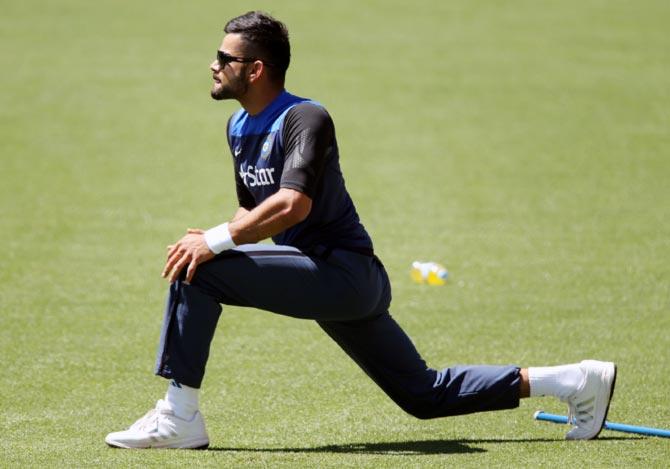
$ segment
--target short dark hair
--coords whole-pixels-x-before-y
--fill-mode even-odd
[[[283,84],[290,61],[290,47],[288,31],[285,25],[268,14],[261,11],[250,11],[245,14],[232,19],[227,23],[224,29],[224,33],[236,33],[241,35],[248,49],[244,52],[262,61],[268,66],[269,77]]]

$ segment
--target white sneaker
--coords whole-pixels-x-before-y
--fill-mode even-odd
[[[159,399],[155,408],[151,410],[143,417],[135,422],[128,430],[110,433],[106,436],[105,441],[109,446],[124,448],[182,448],[203,449],[208,447],[209,441],[203,417],[198,410],[190,420],[184,420],[176,415],[165,401]]]
[[[585,360],[580,363],[580,367],[584,375],[584,381],[579,390],[567,399],[569,409],[568,422],[575,426],[565,435],[567,440],[586,440],[596,438],[603,427],[609,408],[615,385],[617,371],[615,363],[590,360]]]

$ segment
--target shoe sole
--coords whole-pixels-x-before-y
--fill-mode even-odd
[[[180,449],[201,450],[206,450],[209,446],[209,442],[204,443],[197,446],[158,446],[136,447],[130,446],[119,443],[111,443],[106,440],[106,444],[111,448],[116,449],[140,449],[138,450],[147,449]]]
[[[591,439],[595,439],[598,437],[605,425],[614,391],[616,383],[617,373],[617,365],[613,363],[614,369],[613,377],[610,389],[609,397],[607,402],[607,406],[605,412],[600,429],[598,431]]]

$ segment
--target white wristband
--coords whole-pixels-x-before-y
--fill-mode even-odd
[[[209,248],[213,253],[218,254],[225,250],[230,249],[237,246],[232,239],[228,226],[230,223],[224,223],[222,224],[207,230],[204,234],[205,240]]]

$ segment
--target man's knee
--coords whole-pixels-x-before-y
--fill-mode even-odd
[[[407,395],[401,398],[394,398],[394,401],[408,414],[418,419],[426,420],[444,416],[444,409],[441,409],[437,399],[431,396],[421,395]]]
[[[201,291],[201,292],[210,296],[215,296],[222,282],[221,274],[218,270],[214,259],[203,263],[197,266],[195,274],[188,285],[196,288]],[[180,280],[184,281],[185,277],[180,275]]]
[[[443,416],[443,414],[438,414],[438,405],[427,406],[423,403],[412,403],[408,405],[401,405],[404,411],[410,415],[418,419],[425,420],[431,419]]]

